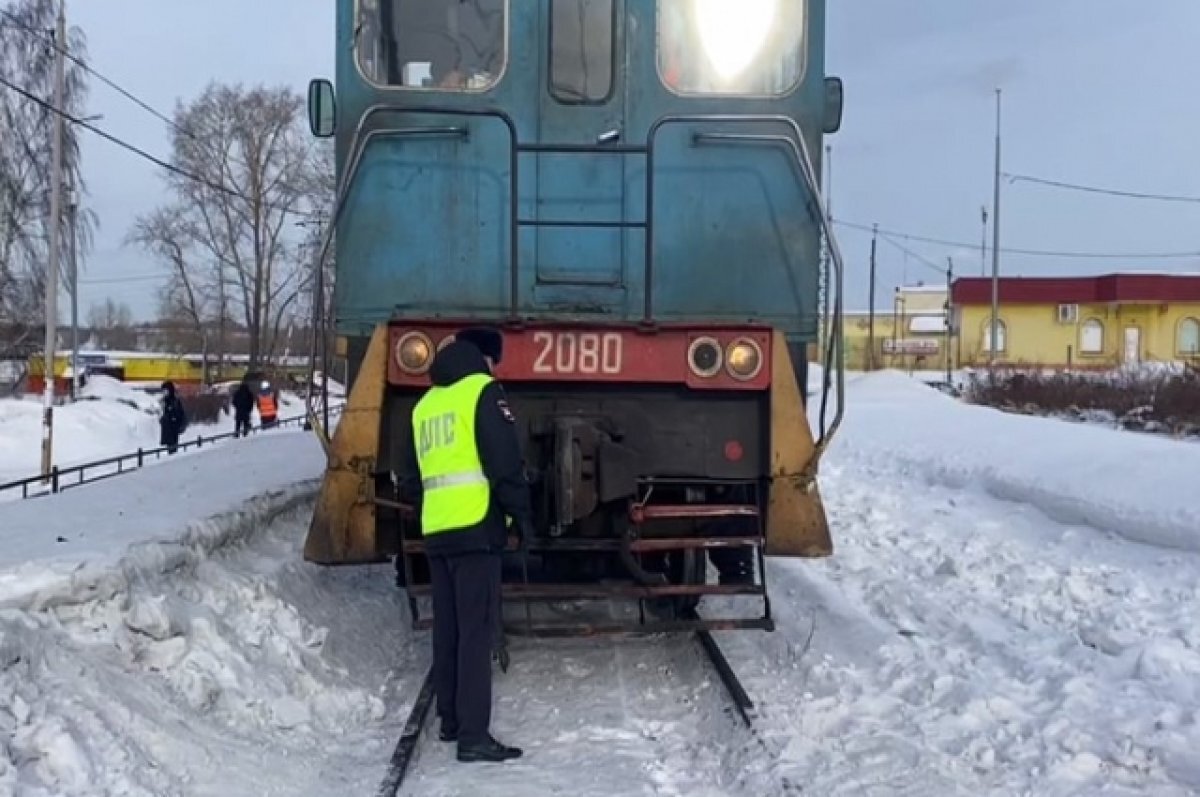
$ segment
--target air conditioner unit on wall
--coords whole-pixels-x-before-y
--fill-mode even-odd
[[[1077,304],[1059,304],[1057,307],[1057,321],[1061,324],[1072,324],[1078,322],[1079,312],[1079,308]]]

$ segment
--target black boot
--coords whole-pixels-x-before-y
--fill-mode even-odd
[[[521,757],[524,752],[518,748],[508,747],[501,744],[489,735],[485,741],[477,743],[467,743],[459,742],[457,753],[457,759],[461,762],[500,762]]]
[[[441,726],[439,734],[439,740],[443,742],[454,742],[458,740],[458,731],[457,727],[443,723]]]

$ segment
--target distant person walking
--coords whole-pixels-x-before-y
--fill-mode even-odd
[[[252,390],[244,379],[237,388],[233,396],[232,401],[235,413],[235,437],[247,436],[250,432],[251,426],[251,415],[255,405],[255,398]]]
[[[180,437],[186,430],[188,423],[186,413],[182,403],[178,397],[173,382],[167,381],[161,386],[164,393],[160,418],[160,445],[167,447],[169,455],[173,455],[176,451]]]
[[[262,429],[271,428],[275,426],[277,421],[277,402],[275,397],[268,382],[264,381],[261,385],[261,389],[258,398],[258,410]]]

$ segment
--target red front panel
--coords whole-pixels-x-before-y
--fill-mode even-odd
[[[658,328],[652,332],[634,327],[594,327],[570,325],[539,326],[504,329],[504,356],[495,376],[504,381],[578,382],[679,384],[698,389],[741,390],[764,390],[770,385],[771,330],[757,327]],[[689,366],[689,348],[699,338],[715,338],[723,352],[734,341],[753,341],[761,350],[761,366],[753,378],[737,379],[724,368],[710,377],[697,376]],[[427,374],[414,375],[401,368],[398,357],[399,345],[411,332],[421,332],[438,348],[467,323],[394,323],[390,328],[389,384],[421,387],[429,384]]]

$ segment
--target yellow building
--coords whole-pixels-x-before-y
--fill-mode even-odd
[[[948,339],[945,325],[947,290],[943,287],[918,285],[895,289],[891,309],[877,309],[874,314],[874,359],[869,356],[872,329],[871,314],[867,311],[845,312],[844,329],[847,369],[853,371],[893,368],[908,371],[945,371],[947,352],[953,357],[954,347],[952,340]]]
[[[78,360],[81,372],[106,375],[133,386],[155,388],[165,381],[172,381],[182,393],[198,391],[206,381],[204,372],[205,356],[198,354],[177,354],[124,351],[81,351]],[[71,381],[71,352],[60,351],[55,354],[53,365],[56,393],[68,392]],[[243,378],[247,371],[248,357],[244,355],[226,355],[219,377],[223,380],[235,380]],[[44,388],[44,359],[39,353],[30,357],[28,364],[27,391],[39,394]],[[306,374],[308,361],[306,357],[289,357],[274,359],[268,368],[273,374],[288,373],[299,375]],[[216,381],[216,363],[209,360],[209,382]]]
[[[1110,369],[1121,365],[1145,362],[1200,362],[1200,276],[1123,273],[1094,277],[1047,278],[1004,278],[999,280],[997,363],[1002,365],[1062,369]],[[987,278],[960,278],[953,285],[952,303],[956,335],[956,358],[962,367],[986,366],[991,358],[991,280]]]

